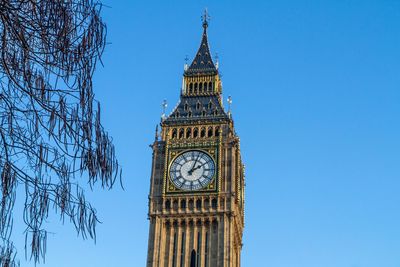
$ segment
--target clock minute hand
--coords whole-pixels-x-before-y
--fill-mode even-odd
[[[193,172],[195,168],[196,164],[197,163],[200,156],[200,153],[198,153],[197,157],[191,169],[191,170],[188,171],[188,172],[190,176]]]
[[[198,169],[205,165],[205,164],[208,162],[204,163],[200,165],[199,165],[191,170],[192,173],[193,171]]]

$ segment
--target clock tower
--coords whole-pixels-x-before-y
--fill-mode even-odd
[[[162,115],[161,132],[157,131],[155,141],[152,145],[153,152],[148,214],[150,222],[147,263],[147,267],[240,267],[242,236],[244,225],[244,168],[241,158],[239,138],[234,129],[234,124],[230,111],[225,111],[222,98],[222,86],[218,69],[218,63],[214,64],[210,53],[207,36],[208,18],[206,13],[203,17],[203,32],[200,47],[192,63],[185,66],[180,101],[169,116]]]

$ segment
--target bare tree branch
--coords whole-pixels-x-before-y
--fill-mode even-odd
[[[0,223],[0,267],[18,266],[15,247],[10,239],[13,226],[13,211],[18,186],[23,185],[25,189],[25,204],[23,214],[25,226],[25,256],[38,263],[45,260],[47,233],[45,223],[50,211],[58,213],[62,222],[68,217],[83,238],[96,238],[96,225],[99,221],[95,210],[86,199],[78,180],[83,175],[88,178],[88,182],[91,188],[99,181],[103,188],[111,189],[121,173],[112,140],[102,126],[100,119],[100,105],[94,98],[92,78],[97,63],[102,55],[106,41],[106,27],[100,16],[102,4],[94,0],[2,0],[0,4],[0,172],[1,178]]]

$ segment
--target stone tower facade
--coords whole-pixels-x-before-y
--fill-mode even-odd
[[[222,98],[222,86],[217,65],[213,62],[210,52],[207,37],[208,20],[206,15],[203,19],[203,34],[199,50],[190,66],[185,66],[182,89],[179,103],[169,116],[163,116],[161,123],[161,133],[157,131],[155,141],[152,145],[153,155],[149,200],[149,218],[150,222],[147,263],[147,267],[239,267],[241,260],[242,236],[244,225],[244,168],[241,158],[239,139],[234,129],[234,124],[230,111],[226,112],[223,107]]]

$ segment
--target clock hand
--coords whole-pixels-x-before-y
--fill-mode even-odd
[[[197,157],[193,165],[192,166],[191,170],[188,171],[188,173],[190,176],[193,172],[195,168],[196,164],[197,163],[200,156],[200,153],[198,153]]]
[[[197,166],[197,167],[191,169],[190,171],[192,174],[193,171],[198,169],[205,165],[207,162],[206,162],[202,164]]]

